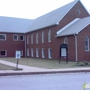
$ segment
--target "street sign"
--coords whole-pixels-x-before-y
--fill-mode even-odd
[[[20,51],[16,51],[16,59],[20,59],[21,57],[21,52]]]

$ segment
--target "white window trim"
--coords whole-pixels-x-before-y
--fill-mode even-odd
[[[51,42],[51,30],[49,30],[48,33],[48,42]]]
[[[31,52],[31,57],[34,57],[34,51],[32,47]]]
[[[5,41],[6,39],[6,34],[0,34],[1,35],[5,35],[5,39],[0,39],[0,40]]]
[[[5,55],[0,55],[1,56],[7,56],[7,50],[0,50],[1,51],[5,51]]]
[[[21,56],[23,56],[23,50],[19,51],[21,52]]]
[[[50,49],[53,50],[50,48],[48,48],[48,58],[51,59],[53,57],[51,56],[50,56],[52,52],[50,54]]]
[[[27,56],[29,56],[29,49],[27,49]]]
[[[38,43],[38,33],[36,33],[36,43]]]
[[[23,36],[23,40],[20,39],[20,41],[24,41],[25,40],[24,35],[19,35],[22,36]]]
[[[31,36],[31,44],[33,44],[33,33]]]
[[[45,50],[46,49],[42,48],[42,58],[45,58]]]
[[[39,57],[39,50],[40,49],[36,48],[36,57]]]
[[[42,33],[42,43],[44,43],[44,30]]]
[[[16,41],[18,41],[18,35],[16,34],[13,35],[13,40]],[[14,39],[14,36],[17,36],[17,40]]]
[[[68,44],[68,38],[66,36],[64,39],[64,44]]]
[[[85,37],[85,43],[86,41],[86,37],[87,37],[88,41],[88,50],[86,50],[86,43],[85,45],[85,51],[89,51],[89,37],[88,36]]]
[[[27,35],[27,44],[29,44],[29,35]]]

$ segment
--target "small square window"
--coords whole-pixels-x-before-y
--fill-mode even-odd
[[[5,51],[0,51],[0,56],[6,56],[7,54],[7,52]]]
[[[6,40],[6,34],[0,34],[0,40]]]
[[[21,35],[20,37],[20,41],[24,41],[24,35]]]
[[[18,41],[18,35],[14,35],[13,38],[14,41]]]

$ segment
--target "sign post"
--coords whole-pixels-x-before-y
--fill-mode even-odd
[[[16,66],[16,70],[18,70],[18,66],[19,60],[21,57],[21,52],[20,51],[16,51],[16,57],[17,61]]]

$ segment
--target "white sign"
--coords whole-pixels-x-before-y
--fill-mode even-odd
[[[66,48],[61,48],[61,56],[67,56]]]
[[[16,51],[16,59],[20,59],[21,57],[21,52],[20,51]]]

